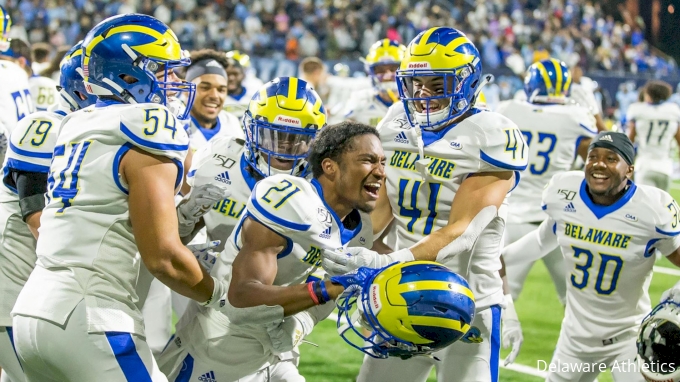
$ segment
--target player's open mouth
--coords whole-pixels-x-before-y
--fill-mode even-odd
[[[421,101],[420,104],[423,113],[429,112],[430,113],[438,111],[441,109],[439,104],[431,101]]]
[[[371,183],[367,183],[363,185],[364,190],[368,193],[371,198],[377,199],[379,194],[379,192],[381,185],[379,182],[373,182]]]
[[[598,173],[591,173],[591,176],[596,179],[601,180],[605,180],[609,178],[610,177],[604,174]]]

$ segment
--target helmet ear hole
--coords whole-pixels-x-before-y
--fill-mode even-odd
[[[119,78],[128,84],[133,84],[139,81],[138,79],[132,76],[125,74],[121,74],[120,73]]]
[[[471,88],[474,89],[476,88],[479,82],[480,81],[476,80],[475,81],[471,83]]]

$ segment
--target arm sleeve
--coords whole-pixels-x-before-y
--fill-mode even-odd
[[[507,266],[530,262],[540,259],[546,255],[558,245],[556,233],[556,223],[553,219],[549,217],[541,223],[537,229],[530,232],[517,241],[505,247],[502,252],[502,255],[506,265]]]
[[[23,220],[25,221],[33,213],[41,211],[45,206],[45,200],[44,195],[47,191],[47,174],[45,173],[21,172],[23,171],[10,170],[11,176],[16,186],[20,201],[20,206]]]
[[[500,114],[488,112],[488,125],[479,128],[483,135],[480,139],[479,156],[480,172],[517,171],[524,171],[528,164],[528,156],[529,158],[528,146],[525,141],[522,133],[514,123]]]
[[[680,206],[667,192],[659,191],[661,195],[660,199],[661,203],[660,210],[658,214],[659,221],[655,227],[655,238],[650,241],[647,247],[654,247],[666,257],[680,247]],[[649,249],[645,252],[648,253]]]

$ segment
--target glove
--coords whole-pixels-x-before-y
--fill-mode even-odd
[[[663,293],[661,297],[660,302],[663,302],[667,300],[670,300],[676,303],[680,303],[680,281],[673,286],[673,287],[669,289],[664,292]]]
[[[185,237],[191,234],[195,225],[203,215],[209,211],[212,206],[218,201],[227,198],[231,193],[227,188],[213,184],[204,184],[193,188],[189,195],[185,196],[184,200],[179,205],[177,210],[179,225],[179,231],[180,237]]]
[[[367,286],[368,282],[372,279],[375,274],[383,269],[377,269],[365,267],[361,267],[353,271],[344,275],[334,276],[330,278],[331,282],[333,283],[342,285],[345,289],[343,293],[349,293],[358,289],[361,289]]]
[[[276,355],[291,351],[297,347],[307,335],[311,333],[315,323],[311,315],[305,310],[294,315],[284,318],[282,322],[266,325],[267,332],[271,342],[272,348],[272,352]],[[327,305],[335,306],[332,303]]]
[[[361,247],[351,247],[342,252],[331,250],[324,250],[322,257],[322,266],[326,272],[332,275],[339,275],[346,274],[362,267],[377,268],[382,268],[395,262],[403,262],[415,260],[412,253],[408,248],[391,253],[392,254],[381,255],[374,251]]]
[[[192,252],[198,261],[209,274],[216,262],[216,260],[219,255],[219,253],[212,250],[212,249],[217,247],[221,241],[217,240],[206,243],[200,244],[193,244],[187,245],[187,248],[192,251]]]
[[[502,315],[502,338],[503,348],[513,347],[510,353],[504,360],[504,367],[514,362],[520,350],[523,340],[523,336],[521,327],[514,305],[511,294],[507,295],[505,295],[506,307]]]

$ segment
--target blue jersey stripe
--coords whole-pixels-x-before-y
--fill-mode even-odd
[[[39,153],[21,149],[16,146],[10,141],[9,144],[11,150],[17,154],[20,155],[28,157],[43,159],[51,159],[52,157],[52,153]]]
[[[128,382],[153,382],[145,365],[137,352],[135,344],[130,333],[112,332],[106,332],[105,334],[120,367]]]
[[[499,382],[499,361],[501,341],[501,309],[499,305],[495,305],[490,307],[492,314],[492,324],[490,340],[490,348],[491,352],[490,357],[490,362],[491,382]]]
[[[153,149],[167,151],[184,151],[188,150],[189,146],[188,144],[186,145],[164,144],[146,140],[136,135],[128,128],[121,122],[120,125],[120,130],[135,143],[141,146]]]
[[[35,164],[15,159],[8,158],[6,164],[6,168],[22,171],[28,172],[43,173],[49,173],[49,167]]]
[[[174,382],[189,382],[191,378],[193,372],[194,358],[188,353],[183,362],[182,367],[180,372]]]

